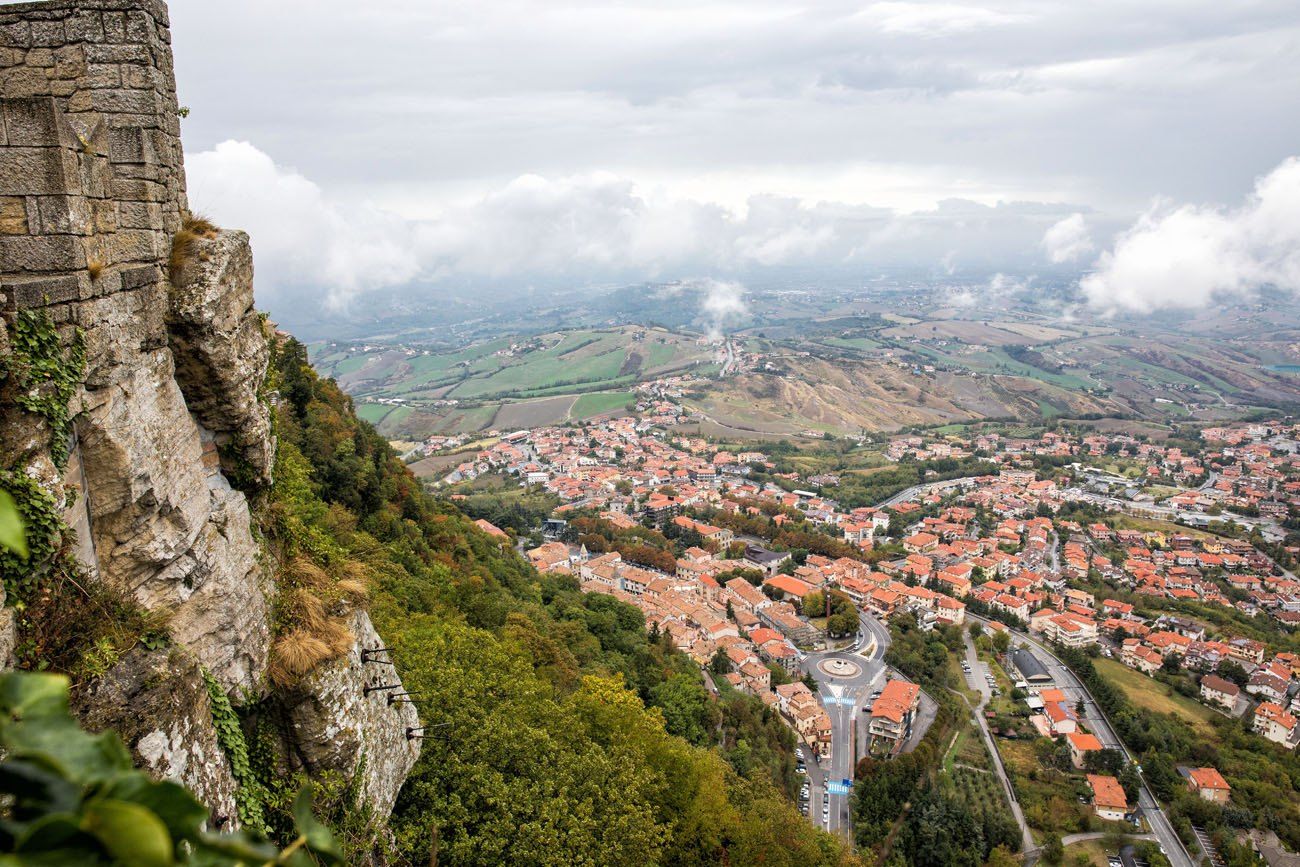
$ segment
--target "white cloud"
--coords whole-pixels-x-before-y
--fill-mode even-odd
[[[1076,260],[1095,249],[1084,217],[1081,213],[1076,213],[1059,221],[1050,227],[1044,235],[1041,244],[1051,262],[1060,264]]]
[[[745,317],[749,311],[745,287],[737,282],[707,278],[698,280],[688,281],[688,284],[703,290],[705,294],[700,307],[707,321],[709,339],[718,339],[725,330]]]
[[[258,287],[274,293],[285,286],[314,287],[324,291],[326,306],[337,307],[359,291],[406,282],[416,277],[420,270],[411,241],[410,227],[402,219],[369,207],[345,208],[327,198],[319,186],[296,172],[276,166],[270,157],[247,142],[225,141],[213,149],[186,158],[191,207],[224,225],[246,229],[252,237]]]
[[[656,3],[592,3],[585,0],[505,0],[495,3],[419,0],[281,2],[229,0],[221,3],[178,2],[170,9],[180,94],[193,111],[184,122],[185,143],[195,153],[231,137],[254,142],[332,192],[419,217],[450,196],[483,199],[522,175],[567,179],[605,170],[670,189],[681,200],[720,202],[739,210],[752,195],[779,193],[805,202],[825,200],[932,209],[942,200],[1078,202],[1092,213],[1132,215],[1161,192],[1186,202],[1226,200],[1251,174],[1289,154],[1300,137],[1300,13],[1294,0],[1145,2],[1126,0],[887,0],[880,2],[761,0],[666,0]]]
[[[191,204],[221,224],[251,231],[256,259],[258,300],[275,315],[303,315],[311,298],[331,309],[345,308],[352,299],[372,289],[477,283],[504,290],[561,284],[580,286],[613,281],[672,280],[707,274],[721,280],[743,280],[773,268],[806,267],[825,274],[873,272],[883,267],[934,268],[980,274],[1024,265],[1044,231],[1073,208],[1029,203],[989,205],[950,199],[931,209],[904,213],[865,205],[806,201],[787,196],[752,195],[739,210],[644,188],[629,178],[604,171],[556,178],[523,175],[480,197],[452,203],[430,203],[423,219],[410,219],[373,206],[347,203],[247,142],[228,141],[187,158]]]
[[[1268,285],[1300,293],[1300,159],[1291,157],[1257,182],[1253,193],[1242,206],[1231,210],[1195,205],[1155,205],[1117,239],[1113,249],[1100,256],[1095,271],[1079,282],[1090,304],[1107,312],[1126,311],[1144,313],[1167,308],[1200,308],[1218,299],[1245,295]]]

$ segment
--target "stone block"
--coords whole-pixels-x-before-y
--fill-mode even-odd
[[[41,96],[0,99],[0,107],[3,111],[8,132],[8,144],[21,146],[48,147],[56,145],[71,146],[72,141],[66,130],[62,128],[62,116],[52,99]]]
[[[55,59],[53,50],[46,48],[35,48],[27,52],[24,62],[27,66],[45,68],[55,66]]]
[[[87,63],[112,63],[116,64],[125,63],[144,64],[148,65],[152,63],[152,59],[149,53],[143,46],[135,44],[88,44],[84,47]]]
[[[92,216],[88,201],[83,196],[42,196],[37,199],[40,216],[39,233],[47,235],[89,235],[91,230]]]
[[[158,70],[151,66],[145,66],[130,64],[123,64],[120,68],[120,77],[124,88],[148,89],[156,91],[164,90],[162,77]]]
[[[77,11],[74,15],[65,21],[64,28],[68,41],[73,42],[105,42],[105,34],[100,13],[96,10],[83,9]]]
[[[157,112],[160,107],[157,95],[151,90],[111,90],[99,92],[96,96],[95,109],[102,112],[138,114],[149,114]]]
[[[4,293],[13,299],[19,309],[45,306],[75,300],[79,295],[79,281],[73,274],[59,277],[32,280],[14,281],[6,281],[2,284]]]
[[[116,232],[118,228],[116,203],[106,199],[91,200],[92,224],[95,232],[101,234]]]
[[[12,23],[0,24],[0,46],[25,49],[31,47],[32,43],[31,23],[24,21],[17,21]]]
[[[81,287],[80,299],[85,300],[97,297],[114,294],[122,290],[122,284],[120,273],[115,269],[106,269],[98,278],[92,281],[87,273],[80,281]]]
[[[121,283],[124,290],[130,290],[137,289],[155,284],[160,278],[160,271],[156,266],[152,265],[125,267],[120,271]]]
[[[31,46],[54,47],[64,45],[66,41],[64,28],[62,21],[32,21],[31,26]]]
[[[157,28],[149,15],[142,11],[133,10],[127,12],[125,25],[126,37],[128,42],[144,43],[156,41],[158,32]]]
[[[109,158],[114,163],[137,163],[142,164],[156,162],[152,141],[140,127],[115,127],[109,130]]]
[[[125,41],[126,37],[125,23],[126,19],[125,12],[104,12],[102,18],[105,40],[109,42],[119,43]]]
[[[26,200],[21,197],[1,197],[0,202],[0,234],[15,235],[26,235],[28,231]]]
[[[131,179],[146,180],[164,183],[167,179],[167,173],[160,166],[135,163],[127,163],[118,165],[116,173],[117,177]]]
[[[55,65],[54,76],[60,79],[76,79],[86,74],[87,66],[84,50],[81,45],[67,45],[54,50]]]
[[[60,148],[34,148],[9,146],[6,150],[5,159],[0,164],[0,194],[56,195],[71,192]]]
[[[160,234],[150,230],[135,230],[120,230],[102,240],[106,257],[110,262],[130,262],[155,261],[159,259],[162,252],[159,248]]]
[[[77,86],[78,82],[74,79],[54,79],[49,82],[48,89],[51,96],[62,98],[66,98],[71,96],[77,92]]]
[[[5,68],[20,65],[24,63],[25,53],[20,49],[0,46],[0,68]]]
[[[20,66],[15,66],[0,71],[0,94],[6,97],[29,97],[47,95],[49,91],[49,80],[44,70]]]
[[[121,86],[121,75],[117,64],[87,64],[85,75],[81,83],[88,88],[95,89]]]
[[[163,213],[161,204],[142,202],[120,202],[117,208],[117,219],[118,225],[124,228],[147,229],[162,225]]]
[[[128,179],[114,178],[111,184],[112,197],[122,201],[147,202],[164,202],[167,197],[167,189],[162,185],[151,181]]]
[[[0,261],[4,261],[6,270],[17,272],[40,272],[81,270],[86,267],[85,253],[80,239],[74,236],[60,235],[56,236],[0,236]]]

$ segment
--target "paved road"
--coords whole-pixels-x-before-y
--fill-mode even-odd
[[[933,490],[943,490],[966,484],[973,484],[978,477],[964,477],[955,479],[922,484],[910,487],[877,504],[876,508],[883,508],[916,498],[920,493],[927,493]]]
[[[1101,839],[1110,836],[1111,832],[1088,832],[1063,836],[1061,840],[1064,847],[1075,843]],[[1151,834],[1138,834],[1134,835],[1125,835],[1127,840],[1156,840],[1155,836]]]
[[[857,753],[856,721],[872,690],[881,688],[885,674],[884,656],[889,644],[888,630],[873,617],[862,612],[858,639],[854,646],[847,649],[808,654],[802,661],[803,668],[817,680],[822,703],[832,723],[832,746],[829,758],[808,763],[811,794],[809,816],[814,823],[847,839],[851,838],[850,797],[842,781],[853,779]],[[839,676],[828,672],[821,666],[829,660],[840,660],[855,666],[856,672],[850,676]],[[822,813],[823,804],[828,808],[826,818]],[[828,791],[833,785],[837,791]]]
[[[1022,833],[1022,851],[1028,863],[1036,852],[1037,845],[1030,830],[983,713],[984,709],[992,697],[991,688],[985,676],[990,674],[987,664],[979,659],[973,640],[968,630],[963,630],[967,662],[971,670],[965,677],[968,685],[981,693],[981,699],[972,716],[980,730],[995,770],[1002,784],[1012,812]]]
[[[1118,737],[1086,688],[1070,669],[1057,659],[1045,645],[1022,632],[1011,630],[1018,643],[1028,644],[1052,674],[1056,686],[1066,694],[1068,702],[1072,705],[1080,698],[1084,701],[1086,714],[1082,721],[1098,738],[1106,748],[1117,749],[1132,761],[1132,756]],[[1173,867],[1194,867],[1198,863],[1188,852],[1174,831],[1168,818],[1144,782],[1139,791],[1139,807]],[[988,622],[986,618],[970,615],[975,619]]]

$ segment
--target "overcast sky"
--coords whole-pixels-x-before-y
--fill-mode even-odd
[[[1292,1],[997,0],[977,3],[649,2],[645,3],[493,2],[173,0],[171,7],[180,101],[192,110],[183,123],[193,205],[254,232],[262,296],[309,284],[335,304],[371,287],[479,276],[529,281],[711,277],[788,264],[864,269],[910,264],[938,271],[1101,269],[1105,284],[1088,290],[1101,307],[1139,309],[1130,284],[1162,264],[1133,257],[1169,255],[1134,234],[1165,231],[1178,212],[1219,218],[1225,246],[1283,259],[1225,276],[1215,262],[1197,303],[1263,279],[1300,275],[1292,241],[1300,237],[1300,173],[1283,165],[1300,147],[1300,5]],[[1273,176],[1273,205],[1260,205],[1256,183]],[[1242,220],[1262,211],[1283,222],[1242,229]],[[301,254],[311,238],[329,241],[327,256]],[[1130,243],[1127,265],[1115,243],[1122,231]],[[1243,230],[1272,233],[1264,240],[1238,238]]]

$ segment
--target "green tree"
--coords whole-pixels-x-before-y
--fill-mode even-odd
[[[690,674],[682,673],[673,676],[654,688],[652,692],[655,704],[663,714],[668,732],[682,737],[689,742],[698,746],[706,745],[711,742],[713,731],[721,720],[721,713],[698,678]]]
[[[1053,865],[1061,864],[1064,854],[1064,849],[1060,835],[1056,833],[1050,833],[1045,836],[1041,849],[1041,854],[1045,863]]]

